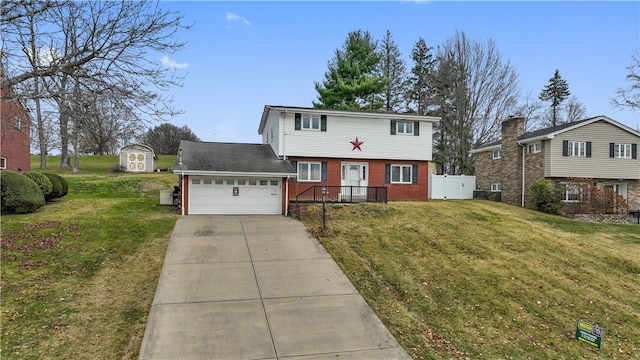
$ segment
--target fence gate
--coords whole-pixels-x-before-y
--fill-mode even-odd
[[[476,180],[475,176],[455,175],[430,175],[428,187],[429,195],[429,199],[473,199],[473,194],[475,187]]]

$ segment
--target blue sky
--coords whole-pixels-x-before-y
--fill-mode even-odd
[[[194,24],[193,29],[181,33],[180,39],[188,42],[186,48],[175,54],[169,55],[161,60],[186,75],[183,87],[171,89],[176,107],[186,112],[171,121],[178,126],[186,125],[204,141],[261,143],[257,130],[264,105],[277,105],[310,107],[317,96],[313,83],[322,80],[328,63],[334,56],[335,50],[342,47],[349,32],[360,29],[368,31],[379,41],[389,29],[409,68],[412,64],[409,56],[415,42],[421,37],[434,48],[453,36],[456,31],[464,31],[468,38],[485,43],[491,37],[503,56],[518,72],[523,94],[536,98],[557,68],[569,85],[570,91],[587,109],[587,116],[606,115],[636,130],[640,124],[640,112],[613,108],[609,101],[618,87],[626,87],[627,68],[632,62],[631,57],[640,46],[640,1],[613,2],[501,1],[496,2],[432,1],[411,2],[407,1],[276,1],[233,1],[163,1],[161,5],[170,10],[180,10],[185,16],[185,22]]]

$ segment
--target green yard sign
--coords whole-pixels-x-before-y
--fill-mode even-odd
[[[599,349],[601,348],[602,338],[604,331],[602,328],[591,324],[583,320],[578,320],[576,329],[576,333],[575,337],[582,342],[586,343],[590,345]]]

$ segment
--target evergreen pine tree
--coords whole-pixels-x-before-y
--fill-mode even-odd
[[[415,44],[411,54],[411,58],[414,64],[411,69],[411,73],[408,78],[407,93],[406,95],[408,106],[411,110],[419,115],[426,115],[433,96],[433,74],[435,70],[435,66],[436,62],[430,52],[432,48],[428,46],[423,38],[420,38]]]
[[[350,32],[342,49],[336,49],[335,58],[330,61],[322,83],[315,82],[315,88],[318,93],[318,102],[313,101],[313,106],[317,108],[323,108],[362,111],[374,111],[379,110],[384,106],[379,96],[383,91],[385,86],[385,80],[377,74],[377,70],[381,56],[376,50],[377,42],[372,39],[370,34],[361,30]]]
[[[402,111],[402,105],[404,101],[404,97],[406,82],[406,68],[404,60],[401,59],[401,53],[396,43],[395,43],[389,30],[387,30],[383,39],[382,39],[380,52],[381,56],[379,67],[380,76],[385,80],[386,85],[382,97],[384,104],[382,109],[388,112],[398,113]]]
[[[558,125],[558,113],[560,104],[569,97],[570,93],[568,83],[563,79],[561,77],[558,69],[556,69],[553,77],[549,80],[548,84],[544,87],[539,96],[539,99],[543,101],[551,101],[551,127]]]

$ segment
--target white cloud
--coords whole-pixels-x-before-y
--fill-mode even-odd
[[[182,69],[187,67],[190,65],[187,63],[178,63],[170,59],[169,57],[165,56],[161,58],[161,63],[166,66],[171,68],[175,68]]]
[[[229,23],[236,22],[240,22],[247,26],[250,26],[251,24],[247,19],[238,15],[234,13],[226,12],[225,17],[226,21]]]

